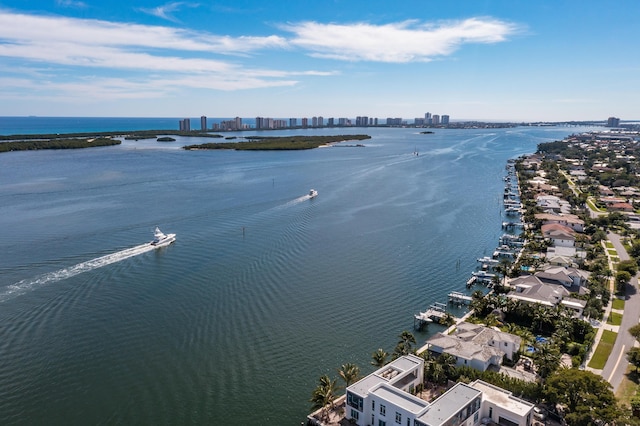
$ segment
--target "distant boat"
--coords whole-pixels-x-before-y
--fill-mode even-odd
[[[170,244],[176,240],[176,234],[164,234],[157,226],[155,229],[153,242],[151,240],[150,244],[156,247],[161,247],[166,246]]]
[[[318,195],[318,191],[314,190],[316,189],[311,189],[308,194],[309,198],[313,198],[317,196]]]

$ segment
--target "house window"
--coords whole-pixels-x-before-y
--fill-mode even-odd
[[[357,421],[359,420],[359,412],[357,410],[351,409],[351,418]]]
[[[493,419],[492,418],[493,410],[493,407],[489,407],[489,418]]]
[[[376,410],[375,409],[375,400],[372,400],[372,411]]]
[[[384,416],[386,415],[386,409],[385,405],[381,404],[380,405],[380,414]]]
[[[398,412],[396,412],[395,415],[395,421],[397,424],[401,424],[402,422],[402,414]]]
[[[382,420],[379,420],[378,422],[378,426],[386,426],[386,422]]]

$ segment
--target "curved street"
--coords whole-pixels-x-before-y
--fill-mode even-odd
[[[610,356],[607,361],[601,374],[612,386],[615,393],[622,382],[627,370],[629,364],[626,357],[628,350],[633,347],[636,342],[633,336],[628,333],[628,329],[632,326],[638,324],[640,317],[640,294],[637,290],[638,282],[637,275],[631,279],[626,289],[626,299],[621,324],[619,327],[613,326],[606,324],[606,316],[603,320],[602,328],[610,329],[614,330],[618,327],[618,334]],[[613,244],[621,261],[631,259],[622,243],[620,235],[612,233],[608,233],[608,238]]]

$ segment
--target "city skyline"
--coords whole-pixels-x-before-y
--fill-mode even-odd
[[[1,0],[0,5],[0,82],[0,115],[140,117],[226,117],[231,114],[246,117],[353,117],[357,116],[418,118],[416,111],[442,111],[458,120],[499,121],[572,121],[604,120],[612,115],[627,120],[639,119],[636,106],[640,61],[635,53],[634,18],[640,10],[640,2],[623,0],[605,8],[594,1],[537,2],[475,1],[440,2],[431,4],[410,0],[398,6],[388,1],[275,2],[237,1],[204,2],[116,1],[97,5],[78,0]]]

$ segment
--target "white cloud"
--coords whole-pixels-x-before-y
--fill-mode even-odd
[[[82,1],[70,0],[56,0],[56,3],[58,6],[70,8],[86,8],[87,4],[86,3]]]
[[[473,43],[495,43],[503,41],[519,29],[513,24],[490,18],[472,18],[461,21],[450,21],[437,24],[425,24],[414,20],[382,25],[373,25],[365,23],[345,24],[326,24],[314,22],[307,22],[286,25],[281,28],[296,34],[290,43],[310,50],[312,56],[347,61],[403,62],[426,62],[434,58],[452,54],[464,44]]]
[[[260,37],[247,37],[233,38],[166,27],[123,23],[114,23],[106,21],[9,13],[0,11],[0,38],[8,42],[33,44],[40,43],[68,42],[70,46],[105,46],[140,47],[229,54],[244,53],[267,47],[286,47],[286,40],[278,36]]]
[[[62,98],[83,98],[89,92],[94,99],[155,98],[184,89],[236,90],[275,87],[293,87],[302,76],[327,76],[340,74],[336,71],[295,70],[253,66],[249,59],[256,52],[265,55],[286,50],[290,53],[305,49],[315,56],[351,61],[363,60],[389,62],[427,61],[435,57],[451,54],[464,43],[493,43],[502,41],[515,31],[515,26],[500,21],[478,18],[432,25],[411,21],[377,26],[361,23],[343,25],[308,22],[282,27],[294,35],[291,39],[281,35],[232,37],[169,27],[9,12],[0,8],[0,57],[7,66],[0,70],[0,78],[11,83],[13,90],[3,89],[4,98],[16,88],[43,96],[56,94]],[[170,3],[155,10],[157,16],[166,17],[188,3]],[[80,6],[78,1],[60,0],[60,4]],[[233,55],[234,61],[220,59],[222,55]],[[104,78],[105,71],[111,78]]]
[[[280,70],[254,68],[238,63],[215,59],[215,55],[219,53],[248,55],[253,50],[286,45],[286,41],[280,37],[220,37],[206,33],[189,31],[165,27],[50,16],[38,16],[0,11],[0,57],[26,61],[37,64],[47,76],[56,81],[55,86],[58,90],[74,90],[75,85],[64,81],[63,74],[75,74],[74,80],[90,77],[90,69],[105,69],[131,73],[132,87],[121,91],[97,77],[91,85],[92,93],[105,94],[111,89],[119,96],[128,96],[127,92],[134,87],[143,93],[148,93],[143,84],[136,82],[140,73],[153,73],[157,76],[153,90],[159,90],[163,87],[192,87],[192,82],[199,82],[200,87],[221,90],[230,90],[291,85],[297,83],[292,77],[299,75],[328,75],[328,73],[311,71],[291,72]],[[65,67],[66,73],[56,73],[58,67]]]
[[[173,13],[178,11],[184,7],[188,7],[193,8],[199,7],[199,4],[195,3],[185,2],[180,1],[176,2],[172,2],[155,8],[140,8],[139,10],[145,13],[167,20],[174,22],[180,22],[177,18],[173,16]]]

